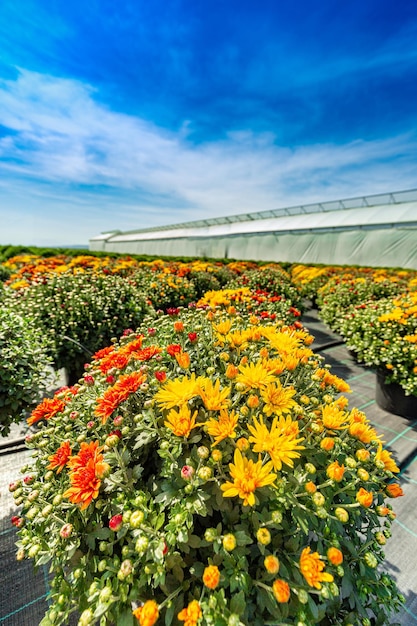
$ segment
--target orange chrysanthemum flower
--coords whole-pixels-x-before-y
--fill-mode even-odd
[[[278,579],[273,582],[272,588],[273,594],[276,599],[278,603],[285,603],[289,601],[290,597],[290,588],[287,582],[286,582],[281,579]]]
[[[192,600],[186,608],[182,609],[178,615],[178,620],[184,621],[184,626],[197,626],[198,622],[202,616],[202,611],[199,602],[196,600]]]
[[[90,460],[85,467],[70,473],[70,479],[71,487],[63,494],[65,498],[68,498],[72,503],[81,505],[81,510],[86,509],[92,501],[98,497],[101,484],[101,480],[96,474],[96,466],[93,460]]]
[[[45,398],[34,410],[31,415],[27,420],[28,425],[32,425],[43,419],[47,420],[53,417],[58,413],[64,410],[65,406],[65,402],[62,400],[55,397],[53,398]]]
[[[133,611],[133,615],[135,616],[138,621],[140,626],[154,626],[158,619],[159,615],[159,609],[157,603],[153,600],[147,600],[144,604]]]
[[[183,369],[188,369],[190,365],[191,360],[190,359],[190,355],[186,352],[181,351],[180,353],[176,354],[175,353],[175,358],[179,366]]]
[[[327,476],[331,479],[337,482],[340,482],[343,478],[345,470],[344,464],[340,465],[338,461],[335,461],[329,465],[326,471]]]
[[[373,493],[366,490],[362,487],[361,487],[357,493],[356,495],[356,499],[360,504],[366,508],[368,508],[372,505],[373,499]]]
[[[205,568],[203,575],[203,582],[206,587],[210,589],[215,589],[218,585],[220,581],[220,573],[218,567],[214,565],[210,565]]]
[[[333,565],[338,566],[342,564],[343,560],[343,554],[340,549],[339,549],[335,547],[330,547],[327,551],[327,556],[329,560]]]
[[[238,422],[238,414],[233,411],[229,414],[226,409],[222,409],[218,420],[211,418],[206,422],[205,427],[207,431],[214,439],[213,447],[217,445],[221,441],[229,437],[231,438],[235,438],[236,434],[235,430]]]
[[[274,555],[267,555],[264,560],[264,566],[268,573],[273,574],[277,574],[279,570],[280,566],[280,563],[278,558]]]
[[[323,571],[325,564],[321,559],[320,555],[316,552],[312,553],[310,547],[303,548],[300,558],[300,569],[303,576],[309,585],[317,589],[321,589],[321,582],[332,582],[334,577],[330,574]]]
[[[182,437],[188,437],[192,429],[199,425],[196,422],[196,418],[198,411],[195,411],[191,416],[191,411],[187,404],[181,406],[177,411],[175,408],[171,409],[164,424],[168,428],[177,436]]]
[[[98,441],[89,443],[82,442],[79,453],[69,459],[68,464],[71,470],[69,475],[71,486],[63,495],[75,504],[80,504],[82,510],[88,507],[92,500],[98,497],[99,491],[101,484],[101,480],[108,470],[110,466],[105,462]]]
[[[349,434],[365,444],[369,444],[371,441],[379,439],[377,434],[373,427],[363,422],[353,422],[349,427]]]
[[[54,454],[48,457],[48,459],[50,462],[46,469],[57,469],[57,475],[61,472],[67,463],[71,455],[71,448],[70,443],[68,440],[61,443],[61,444]]]
[[[101,398],[97,398],[97,405],[94,412],[96,416],[100,417],[103,424],[106,422],[116,408],[132,394],[136,392],[139,387],[146,379],[146,375],[140,372],[134,372],[132,373],[121,376],[114,385],[106,390]]]
[[[389,496],[393,498],[399,497],[404,495],[404,493],[402,489],[399,484],[395,483],[391,483],[386,486],[386,491]]]
[[[92,360],[99,361],[113,352],[115,348],[113,347],[115,346],[111,345],[101,349],[94,353],[93,357],[92,355]]]
[[[125,368],[130,360],[130,356],[124,352],[120,351],[112,352],[104,356],[101,360],[99,366],[100,371],[106,374],[110,369],[116,369],[121,370]]]

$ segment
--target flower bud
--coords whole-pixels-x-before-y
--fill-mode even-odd
[[[366,554],[365,552],[364,559],[365,563],[371,568],[374,569],[377,567],[378,563],[377,559],[373,553],[369,552],[367,552]]]
[[[220,450],[214,449],[211,454],[211,458],[216,462],[220,462],[222,459],[222,453]]]
[[[60,530],[60,534],[61,538],[66,539],[67,539],[71,536],[73,528],[72,524],[68,523],[62,526]]]
[[[16,554],[16,560],[20,561],[24,559],[25,557],[25,552],[23,548],[19,548]]]
[[[140,527],[144,520],[144,515],[143,511],[138,510],[134,510],[136,511],[133,511],[130,517],[129,523],[131,528],[136,529]]]
[[[119,580],[125,580],[133,571],[133,567],[132,563],[129,559],[125,559],[121,564],[120,568],[117,575]]]
[[[316,467],[311,463],[306,463],[304,467],[306,472],[309,474],[313,474],[312,475],[316,473]]]
[[[105,603],[106,603],[111,599],[112,595],[112,591],[111,587],[107,586],[105,586],[100,592],[99,596],[100,602]]]
[[[135,551],[140,555],[145,553],[148,548],[149,544],[149,540],[144,536],[140,536],[137,540],[135,544]]]
[[[235,549],[236,545],[236,538],[233,534],[229,533],[230,534],[226,534],[223,538],[222,543],[224,549],[229,552]]]
[[[78,622],[77,626],[91,626],[94,622],[94,615],[92,609],[88,608],[88,609],[84,610],[81,615]]]
[[[268,545],[271,541],[271,536],[270,531],[266,528],[259,528],[256,534],[257,540],[261,545]]]
[[[205,530],[204,538],[205,540],[210,543],[214,541],[218,538],[218,534],[216,529],[214,528],[209,528]]]
[[[267,555],[264,560],[264,566],[268,573],[273,574],[277,574],[279,570],[280,566],[280,564],[279,560],[276,556],[272,555]]]
[[[112,531],[116,532],[120,530],[123,524],[123,515],[121,514],[117,514],[113,516],[112,516],[109,522],[109,527]]]
[[[325,498],[323,494],[317,491],[317,492],[314,493],[312,497],[313,503],[318,507],[322,507],[325,503]]]
[[[213,469],[207,466],[202,466],[198,471],[198,476],[201,480],[206,481],[211,479],[213,475]]]
[[[276,510],[271,513],[271,518],[274,524],[281,524],[283,517],[282,512],[278,510]]]
[[[349,520],[349,514],[346,509],[345,509],[341,507],[337,507],[335,510],[335,515],[340,522],[345,523]]]
[[[197,448],[197,453],[200,459],[206,459],[209,457],[210,453],[209,449],[205,446],[201,446]]]
[[[184,465],[181,470],[181,476],[184,480],[188,481],[192,480],[193,477],[195,473],[195,468],[189,465]]]

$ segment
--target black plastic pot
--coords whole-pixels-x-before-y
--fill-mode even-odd
[[[379,407],[390,413],[411,419],[417,419],[417,396],[413,395],[406,395],[404,389],[397,383],[385,383],[386,376],[384,371],[378,370],[376,377],[376,401]]]

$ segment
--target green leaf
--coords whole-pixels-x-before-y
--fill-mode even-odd
[[[131,609],[125,609],[122,613],[118,614],[117,619],[117,626],[134,626],[135,622],[137,623],[136,620],[133,615]]]
[[[246,605],[245,594],[242,590],[240,592],[233,596],[230,603],[230,611],[239,615],[243,615]]]

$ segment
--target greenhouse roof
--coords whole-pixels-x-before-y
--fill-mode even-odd
[[[90,241],[109,240],[113,242],[162,239],[174,239],[182,237],[205,237],[228,236],[256,233],[267,233],[278,232],[282,233],[361,229],[390,228],[417,228],[417,189],[412,190],[367,196],[327,202],[309,204],[277,209],[188,222],[124,232],[118,231],[107,232],[92,238]]]

